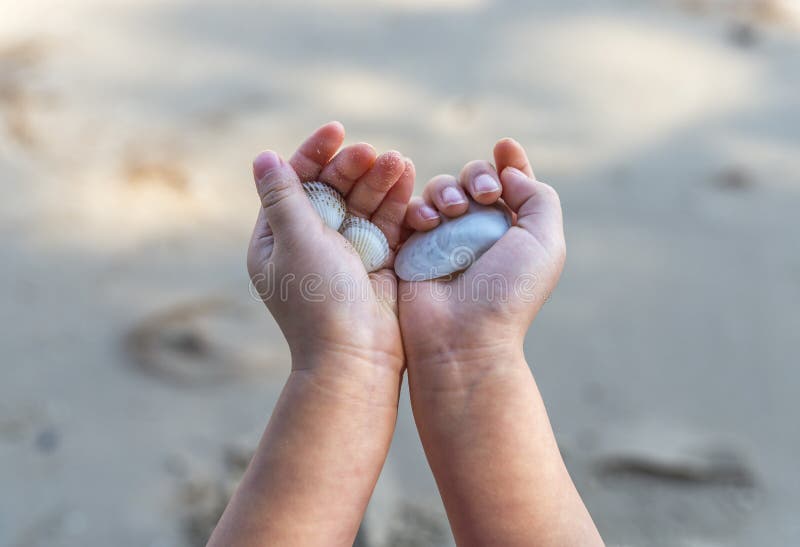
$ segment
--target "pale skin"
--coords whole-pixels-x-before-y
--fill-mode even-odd
[[[451,217],[466,212],[466,194],[481,204],[493,204],[500,198],[516,216],[514,226],[483,256],[457,279],[400,284],[400,321],[405,350],[412,407],[422,443],[439,488],[457,544],[518,546],[541,545],[602,545],[602,541],[564,465],[541,398],[522,350],[525,333],[560,277],[566,255],[560,202],[557,193],[549,186],[536,180],[525,152],[515,140],[503,139],[494,146],[494,166],[487,161],[472,161],[464,167],[458,177],[437,176],[427,184],[422,197],[413,199],[407,213],[407,223],[416,230],[430,230],[441,221],[430,218],[429,209]],[[503,280],[492,292],[458,292],[455,286],[480,287],[480,279]],[[453,287],[449,298],[443,300],[441,284]]]
[[[261,153],[252,167],[261,204],[248,255],[248,268],[253,282],[284,333],[292,354],[292,370],[249,468],[210,539],[209,546],[268,545],[352,545],[387,453],[395,425],[402,375],[407,368],[412,406],[422,442],[443,499],[458,545],[603,545],[563,463],[538,391],[522,352],[522,337],[560,275],[565,255],[560,203],[554,189],[535,180],[523,148],[508,138],[497,143],[494,152],[495,168],[487,162],[470,162],[458,177],[438,176],[426,185],[422,198],[413,198],[414,164],[395,151],[377,155],[371,146],[361,143],[342,148],[344,128],[335,121],[316,130],[286,162],[272,152]],[[521,274],[535,277],[534,288],[504,303],[434,298],[427,289],[443,280],[413,285],[398,281],[390,267],[368,275],[358,257],[341,236],[321,223],[299,183],[319,179],[343,193],[349,209],[378,225],[395,251],[411,230],[431,230],[446,216],[459,216],[467,210],[466,194],[485,205],[502,199],[515,214],[515,226],[460,278],[467,281],[486,271],[512,279]],[[310,274],[324,288],[344,275],[359,292],[357,298],[308,299],[299,282]],[[269,291],[275,280],[294,279],[286,291]]]

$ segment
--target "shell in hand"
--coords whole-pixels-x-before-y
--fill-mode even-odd
[[[450,219],[443,217],[442,223],[431,231],[415,233],[404,243],[395,260],[394,268],[399,278],[406,281],[422,281],[442,277],[466,269],[507,232],[511,225],[510,218],[505,209],[499,205],[486,206],[471,202],[468,212],[462,216]]]
[[[367,272],[372,272],[381,268],[386,262],[389,257],[390,251],[388,243],[384,234],[376,225],[365,219],[351,215],[347,215],[340,229],[340,233],[349,241],[358,253]]]
[[[339,230],[346,216],[346,205],[343,197],[338,191],[329,185],[321,182],[312,181],[303,183],[303,188],[310,202],[325,224],[334,230]]]

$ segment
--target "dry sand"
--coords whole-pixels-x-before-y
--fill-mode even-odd
[[[249,293],[244,264],[246,241],[258,206],[248,171],[252,156],[267,145],[288,154],[303,135],[330,118],[345,122],[350,138],[400,150],[416,160],[420,186],[433,174],[456,171],[469,159],[486,157],[498,136],[513,135],[530,149],[539,177],[559,188],[565,208],[570,259],[561,284],[528,336],[526,349],[569,467],[609,545],[784,546],[800,542],[797,333],[800,329],[800,10],[797,2],[645,1],[496,2],[473,0],[272,3],[154,0],[45,2],[0,0],[0,452],[0,546],[201,546],[272,409],[288,368],[286,349],[274,323]],[[404,396],[396,437],[358,542],[362,546],[448,545],[452,540]]]

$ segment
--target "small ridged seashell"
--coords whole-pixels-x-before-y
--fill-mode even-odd
[[[343,197],[336,189],[325,183],[314,181],[303,183],[303,188],[312,205],[322,219],[325,224],[334,230],[339,230],[346,216],[346,205]]]
[[[431,231],[414,233],[402,246],[396,257],[394,267],[399,278],[406,281],[424,281],[449,275],[466,269],[504,235],[511,225],[507,211],[500,205],[486,206],[471,202],[467,213],[459,217],[442,219],[442,223]]]
[[[376,225],[365,219],[351,215],[347,215],[340,229],[340,233],[350,242],[361,258],[367,272],[372,272],[381,268],[386,262],[389,257],[390,251],[388,243],[384,234]]]

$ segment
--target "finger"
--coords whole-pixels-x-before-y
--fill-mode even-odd
[[[257,189],[267,221],[276,241],[288,240],[298,242],[306,239],[309,227],[315,225],[321,226],[321,220],[307,198],[295,170],[272,151],[265,151],[255,158],[252,166]]]
[[[488,161],[480,160],[475,160],[466,164],[459,175],[459,182],[464,189],[470,194],[474,201],[487,205],[496,202],[500,197],[502,190],[498,175],[494,168]]]
[[[560,200],[556,191],[550,186],[527,176],[519,170],[513,167],[506,167],[501,174],[501,179],[503,186],[503,200],[517,215],[516,225],[531,233],[546,249],[556,249],[564,246],[563,222]]]
[[[518,142],[510,138],[505,138],[498,141],[494,148],[494,154],[496,170],[497,173],[502,173],[506,167],[513,167],[519,170],[529,177],[534,179],[534,173],[524,149]]]
[[[372,146],[366,143],[359,143],[344,148],[324,167],[319,175],[318,180],[331,185],[344,195],[348,193],[355,182],[365,174],[373,165],[376,159],[376,151]]]
[[[427,231],[439,225],[441,221],[441,216],[435,207],[428,203],[421,197],[413,197],[409,203],[406,211],[405,224],[414,230],[419,231]]]
[[[316,130],[298,149],[289,160],[289,164],[296,172],[302,182],[316,180],[325,165],[329,162],[344,141],[345,131],[341,123],[334,121],[324,125]]]
[[[388,191],[393,187],[405,170],[405,162],[403,157],[399,152],[391,151],[379,156],[370,170],[361,177],[353,186],[346,198],[348,209],[352,214],[366,218],[370,218],[382,202]]]
[[[459,216],[465,213],[468,208],[468,201],[466,195],[456,179],[449,175],[438,175],[428,182],[423,191],[423,198],[426,202],[435,206],[440,212],[449,217]]]
[[[552,288],[562,271],[566,256],[560,199],[553,188],[530,177],[518,169],[508,166],[500,174],[503,189],[502,200],[518,215],[515,224],[482,256],[468,269],[463,282],[469,286],[488,271],[499,274],[514,284],[515,292],[519,288],[527,292],[515,294],[534,299],[541,304],[546,299],[548,287]]]
[[[414,189],[415,169],[410,159],[404,159],[405,169],[390,190],[386,193],[385,197],[370,220],[381,229],[384,234],[391,249],[395,249],[400,242],[402,227],[408,204]]]

